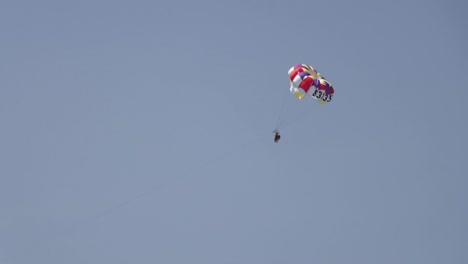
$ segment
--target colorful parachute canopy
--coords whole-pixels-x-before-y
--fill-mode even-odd
[[[327,80],[318,72],[311,66],[306,64],[297,64],[290,68],[288,72],[290,80],[290,91],[300,100],[304,98],[309,93],[313,98],[317,99],[320,104],[323,104],[327,102],[330,102],[334,93],[334,89],[331,83]],[[315,89],[311,89],[311,87],[315,87]]]

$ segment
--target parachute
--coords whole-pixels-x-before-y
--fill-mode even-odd
[[[297,99],[301,100],[308,94],[315,99],[322,105],[331,101],[334,94],[334,89],[332,84],[317,71],[311,66],[306,64],[296,64],[290,68],[288,72],[290,80],[290,92],[294,94]],[[316,89],[311,89],[313,87]]]
[[[302,100],[308,95],[316,100],[321,105],[331,102],[334,95],[334,88],[330,81],[328,80],[311,65],[303,64],[296,64],[290,68],[288,72],[290,84],[290,91],[298,100]],[[279,128],[284,128],[285,126],[281,117],[284,110],[287,96],[283,102],[275,128],[276,129],[272,132],[275,133],[275,142],[279,141]],[[309,115],[293,114],[287,117],[293,116],[294,120],[288,120],[287,125],[299,121],[299,119],[307,117]],[[292,105],[295,107],[298,105],[294,104]]]

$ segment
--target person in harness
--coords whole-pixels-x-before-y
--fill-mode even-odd
[[[281,136],[280,136],[279,132],[276,131],[275,134],[274,138],[274,142],[276,143],[280,140]]]

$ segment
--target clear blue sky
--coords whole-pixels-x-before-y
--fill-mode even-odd
[[[468,35],[467,2],[461,0],[353,1],[339,0],[317,1],[184,1],[2,1],[0,8],[0,264],[158,263],[163,264],[263,264],[303,263],[410,264],[468,264],[468,153],[468,86]],[[297,63],[311,64],[334,84],[336,94],[332,103],[321,106],[312,100],[296,101],[289,92],[288,68]],[[280,116],[282,140],[274,145],[272,131]]]

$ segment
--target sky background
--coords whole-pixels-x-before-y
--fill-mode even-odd
[[[109,1],[4,1],[0,2],[0,264],[158,263],[163,264],[253,264],[314,263],[403,264],[468,263],[468,139],[468,73],[468,3],[461,0],[408,0],[246,1]],[[332,103],[319,106],[311,97],[298,102],[290,93],[287,71],[295,63],[310,63],[336,87]],[[272,131],[279,120],[282,139],[275,145]]]

